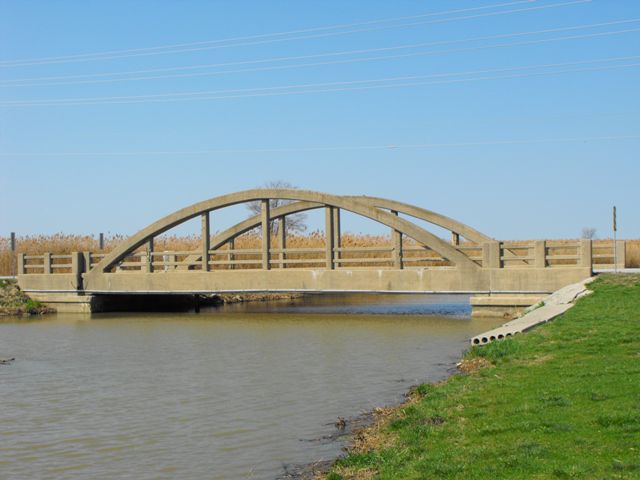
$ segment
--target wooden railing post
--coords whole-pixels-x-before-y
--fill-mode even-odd
[[[402,232],[392,229],[393,243],[394,243],[393,252],[393,261],[395,269],[403,269],[403,243]],[[396,216],[400,216],[397,211],[392,210],[391,213]]]
[[[261,200],[261,215],[262,237],[262,270],[270,270],[270,242],[271,238],[270,217],[270,207],[268,198]]]
[[[201,231],[202,253],[202,271],[209,271],[209,261],[210,239],[210,217],[209,212],[204,212],[201,217]]]
[[[279,257],[280,263],[280,268],[286,268],[286,254],[284,251],[286,248],[286,217],[282,216],[280,219],[280,223],[278,232],[279,238],[279,248],[281,249]]]
[[[25,254],[23,253],[18,253],[17,256],[17,274],[20,275],[24,275],[25,273]]]
[[[43,254],[43,273],[46,274],[50,274],[52,273],[51,262],[51,252],[47,252]]]
[[[586,267],[593,268],[592,245],[592,239],[582,239],[580,242],[580,263],[579,261],[580,266]]]
[[[501,243],[497,241],[487,242],[482,244],[483,252],[483,259],[482,264],[484,268],[502,268],[503,264],[500,258],[501,256]]]
[[[334,235],[333,230],[334,226],[333,219],[333,207],[327,206],[325,209],[325,247],[326,269],[333,269],[334,267],[333,255],[334,245]]]
[[[533,248],[534,254],[534,266],[537,268],[544,268],[547,266],[546,255],[546,241],[542,240],[536,240]]]

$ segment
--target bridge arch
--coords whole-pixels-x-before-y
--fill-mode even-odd
[[[392,228],[430,248],[459,268],[476,269],[480,267],[465,255],[432,233],[406,219],[385,211],[384,209],[394,210],[421,219],[463,235],[467,239],[478,242],[487,241],[489,237],[459,222],[431,211],[399,202],[380,198],[360,196],[340,196],[319,192],[294,189],[252,189],[216,197],[193,204],[164,217],[142,229],[119,245],[102,259],[88,274],[106,273],[125,257],[150,240],[176,226],[200,215],[234,205],[259,200],[279,199],[290,200],[295,202],[275,209],[271,213],[271,218],[277,218],[301,211],[325,207],[334,207],[360,215]],[[230,239],[256,227],[256,218],[252,217],[232,227],[215,238],[211,246],[214,250]]]
[[[493,239],[469,226],[450,218],[432,211],[398,201],[376,197],[360,196],[348,196],[366,205],[393,211],[419,219],[461,235],[469,241],[479,244],[492,241]],[[255,215],[236,224],[221,232],[212,239],[211,248],[215,249],[220,247],[229,241],[255,228],[260,225],[260,215]],[[325,207],[325,204],[303,201],[298,201],[271,210],[271,219],[277,219],[281,217],[306,211]]]

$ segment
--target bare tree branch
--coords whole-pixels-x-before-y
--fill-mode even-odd
[[[596,228],[590,227],[584,227],[582,230],[581,238],[586,239],[595,239],[596,237]]]
[[[287,233],[301,233],[307,230],[306,220],[307,216],[304,212],[286,215],[286,225]],[[279,180],[265,183],[264,188],[275,189],[295,189],[299,188],[285,181]],[[261,201],[254,201],[246,204],[249,211],[254,215],[260,214],[261,210]],[[270,199],[269,204],[272,210],[279,207],[292,203],[292,200],[274,199]],[[277,234],[280,227],[280,222],[272,219],[271,224],[271,233]]]

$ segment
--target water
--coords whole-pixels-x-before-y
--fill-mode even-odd
[[[355,416],[376,407],[400,401],[404,392],[413,384],[441,379],[448,374],[470,337],[496,325],[500,320],[471,320],[466,298],[438,296],[353,296],[313,297],[302,302],[234,305],[195,314],[139,314],[57,315],[35,320],[7,320],[0,323],[0,357],[16,357],[14,364],[0,367],[0,479],[199,479],[268,479],[280,476],[289,466],[336,457],[342,444],[316,440],[335,432],[336,418]]]

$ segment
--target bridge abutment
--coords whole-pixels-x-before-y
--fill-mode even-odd
[[[491,293],[487,294],[478,294],[474,295],[470,298],[470,302],[472,309],[472,316],[480,318],[485,317],[501,317],[507,319],[511,319],[516,318],[522,314],[525,309],[540,302],[548,294],[506,293]]]

